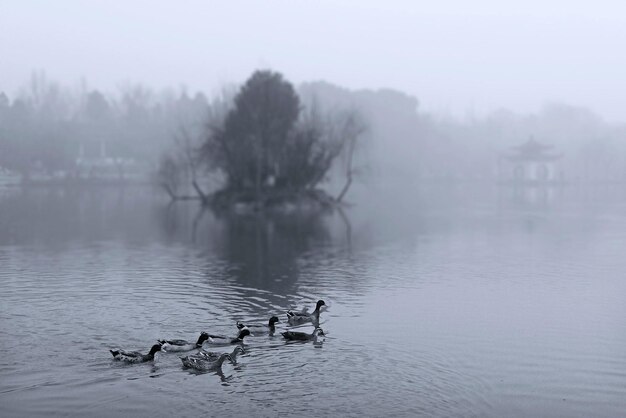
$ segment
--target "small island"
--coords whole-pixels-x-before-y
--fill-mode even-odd
[[[157,175],[159,184],[174,201],[196,199],[218,210],[252,211],[265,210],[323,209],[339,205],[348,191],[353,179],[352,159],[359,136],[366,130],[359,113],[352,109],[325,114],[314,104],[304,106],[291,83],[285,80],[279,72],[260,70],[253,73],[230,102],[226,100],[212,107],[206,127],[200,138],[194,138],[186,131],[182,131],[176,149],[163,156]],[[319,186],[329,179],[334,163],[340,156],[343,164],[340,172],[345,176],[344,184],[337,196],[331,196]],[[218,174],[223,179],[219,188],[211,193],[204,190],[197,178],[208,173]],[[189,182],[194,193],[186,194],[178,192],[185,186],[184,182]]]

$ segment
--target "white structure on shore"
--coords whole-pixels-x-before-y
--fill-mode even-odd
[[[500,179],[508,183],[523,185],[544,185],[561,183],[565,180],[559,162],[563,155],[550,152],[554,146],[540,144],[531,137],[528,141],[519,146],[513,148],[513,152],[503,156],[500,167]]]

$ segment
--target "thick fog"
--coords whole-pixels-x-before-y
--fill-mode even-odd
[[[15,178],[47,182],[65,179],[152,182],[169,158],[181,167],[191,151],[205,146],[212,126],[233,106],[233,98],[255,70],[280,72],[298,93],[303,115],[318,111],[325,117],[354,111],[363,127],[346,172],[347,153],[338,157],[321,185],[336,197],[345,185],[347,172],[353,174],[352,194],[362,186],[378,191],[420,184],[500,184],[516,180],[560,185],[615,184],[626,182],[626,55],[626,9],[621,2],[525,2],[514,5],[485,0],[471,3],[448,1],[424,5],[409,1],[309,2],[186,2],[183,6],[163,1],[121,3],[66,1],[4,2],[0,7],[0,167],[5,184]],[[200,172],[200,181],[209,192],[223,184],[221,174]]]
[[[620,417],[626,410],[626,257],[626,6],[624,1],[529,0],[523,1],[224,0],[220,1],[0,0],[0,417],[77,416],[293,416],[337,416]]]
[[[544,104],[555,102],[587,107],[607,121],[624,122],[626,57],[626,8],[621,1],[551,1],[499,2],[494,0],[429,2],[397,1],[329,1],[217,2],[191,1],[181,4],[165,1],[116,2],[56,0],[0,3],[0,90],[13,97],[34,70],[45,70],[50,78],[71,86],[85,82],[91,87],[113,92],[122,83],[141,83],[156,89],[184,86],[210,94],[231,83],[240,83],[256,68],[273,68],[295,83],[323,80],[350,89],[392,88],[419,98],[422,110],[457,116],[484,116],[502,107],[521,113],[539,112]]]

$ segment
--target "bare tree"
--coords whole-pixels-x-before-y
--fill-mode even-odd
[[[346,182],[339,195],[337,196],[336,201],[340,204],[348,191],[353,181],[353,175],[355,174],[354,163],[354,156],[357,145],[357,140],[366,130],[366,126],[357,111],[354,109],[343,116],[341,123],[340,136],[342,143],[341,149],[345,153],[346,159],[345,166]]]

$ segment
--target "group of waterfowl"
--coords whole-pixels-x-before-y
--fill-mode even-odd
[[[198,349],[196,353],[182,357],[180,357],[183,367],[204,371],[220,369],[224,361],[228,360],[236,365],[236,356],[245,353],[243,346],[245,336],[253,335],[268,335],[273,336],[276,330],[276,323],[280,322],[278,317],[272,315],[267,324],[245,324],[238,321],[236,325],[238,329],[237,335],[232,337],[210,334],[202,331],[196,343],[180,339],[168,340],[159,340],[151,348],[147,355],[137,351],[109,350],[114,359],[128,363],[140,363],[153,361],[157,352],[185,352]],[[293,331],[285,331],[280,333],[286,341],[307,341],[316,340],[318,336],[324,336],[324,332],[319,326],[321,308],[327,304],[322,300],[318,300],[315,310],[310,314],[305,307],[301,312],[287,311],[287,322],[290,326],[312,323],[315,327],[312,333]],[[204,347],[231,346],[236,345],[231,353],[208,351]]]

